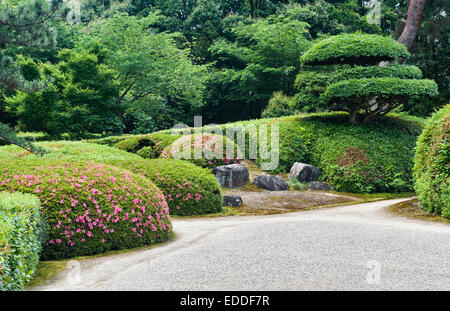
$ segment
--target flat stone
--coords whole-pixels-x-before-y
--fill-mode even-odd
[[[249,180],[249,173],[248,169],[244,166],[239,164],[233,164],[229,165],[226,165],[213,168],[212,171],[219,183],[222,188],[233,188],[240,187],[246,184]]]
[[[289,190],[289,185],[282,179],[278,177],[270,175],[263,175],[256,177],[253,181],[254,184],[260,188],[272,191],[280,191]]]
[[[310,190],[314,190],[331,191],[332,189],[332,188],[328,183],[322,182],[314,181],[310,183],[308,189]]]
[[[224,196],[223,199],[223,206],[239,207],[242,206],[243,202],[241,197],[240,196],[236,196],[232,195],[233,196]]]
[[[297,162],[291,167],[289,178],[291,178],[289,179],[295,178],[301,182],[304,183],[315,181],[317,180],[320,175],[321,171],[318,167],[303,163]]]

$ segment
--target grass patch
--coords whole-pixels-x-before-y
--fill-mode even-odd
[[[446,224],[450,224],[450,220],[440,216],[426,212],[420,208],[420,203],[418,199],[415,199],[403,202],[393,205],[389,207],[389,212],[393,213],[393,214],[409,218],[413,218],[418,219],[429,221],[442,223]]]

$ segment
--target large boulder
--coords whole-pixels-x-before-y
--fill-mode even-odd
[[[321,171],[318,167],[303,163],[295,162],[291,169],[289,177],[290,179],[295,178],[300,181],[300,182],[305,183],[313,181],[316,181],[320,175]]]
[[[323,182],[314,181],[310,183],[308,189],[311,190],[315,190],[330,191],[332,190],[331,186],[327,183]]]
[[[289,185],[282,179],[278,177],[270,175],[263,175],[256,177],[253,181],[254,184],[260,188],[272,191],[280,191],[289,190]]]
[[[239,196],[232,195],[230,196],[224,196],[223,199],[223,206],[227,206],[236,207],[242,206],[243,202],[241,197]]]
[[[248,170],[245,166],[238,164],[219,166],[212,169],[212,172],[215,176],[219,183],[222,188],[231,188],[240,187],[246,184],[249,180],[249,174]]]

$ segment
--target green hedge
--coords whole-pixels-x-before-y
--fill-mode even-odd
[[[406,118],[399,115],[394,115],[383,117],[373,123],[354,125],[347,123],[348,113],[340,112],[329,113],[307,114],[299,116],[294,116],[252,121],[256,124],[263,123],[271,124],[278,123],[279,127],[279,151],[280,165],[273,173],[283,172],[287,173],[295,162],[307,163],[320,167],[322,171],[321,180],[328,182],[338,191],[361,193],[380,192],[401,192],[413,190],[412,172],[415,143],[422,129],[420,120],[410,117]],[[257,163],[263,161],[258,158]]]
[[[115,148],[121,149],[132,153],[136,153],[140,156],[144,158],[158,158],[161,154],[164,148],[170,145],[177,140],[180,136],[160,133],[152,133],[154,134],[134,136],[124,139],[114,145]]]
[[[353,79],[347,80],[330,85],[321,97],[327,102],[340,101],[344,101],[350,98],[359,98],[379,96],[385,98],[412,96],[421,96],[425,95],[430,96],[434,96],[438,94],[438,85],[432,80],[423,79],[422,80],[391,78],[370,78],[368,79]]]
[[[164,194],[170,209],[170,213],[174,215],[199,215],[220,212],[222,209],[222,196],[220,186],[215,177],[211,173],[209,169],[204,169],[186,161],[170,159],[153,159],[151,160],[131,161],[119,162],[114,164],[146,177],[155,183]]]
[[[36,143],[37,146],[45,149],[50,152],[46,154],[42,157],[31,154],[16,146],[8,146],[0,147],[0,161],[4,161],[24,159],[37,159],[44,158],[50,161],[61,159],[79,161],[77,160],[88,161],[103,162],[117,160],[137,160],[141,159],[139,156],[107,146],[83,142],[59,141],[52,142],[42,142]]]
[[[41,250],[41,245],[39,237],[43,235],[41,220],[40,202],[38,198],[30,194],[12,193],[0,192],[0,291],[11,290],[22,290],[25,286],[32,278],[39,260],[39,254]]]
[[[384,37],[379,35],[357,34],[344,34],[340,35],[334,36],[325,39],[316,44],[312,47],[300,58],[303,65],[319,65],[342,64],[376,64],[382,61],[391,61],[397,58],[402,57],[406,58],[409,54],[405,46],[398,43],[390,37]]]
[[[181,159],[186,160],[204,168],[208,167],[210,168],[229,164],[238,163],[237,154],[238,156],[237,148],[238,148],[236,144],[225,136],[219,135],[213,135],[205,134],[199,135],[193,134],[195,135],[186,135],[179,138],[172,144],[164,148],[161,154],[161,158],[169,159],[170,158]],[[196,159],[195,150],[201,151],[201,158]],[[234,150],[228,150],[227,145],[232,145]],[[220,146],[223,148],[221,153]],[[184,155],[186,152],[186,158]]]
[[[414,171],[415,181],[415,188],[421,203],[421,206],[425,211],[443,216],[450,219],[450,121],[450,103],[431,117],[427,126],[417,142]]]
[[[0,191],[16,191],[35,194],[41,201],[44,216],[48,225],[48,239],[45,244],[42,255],[43,259],[57,259],[96,254],[111,250],[133,248],[167,240],[171,235],[172,228],[167,204],[161,191],[150,181],[143,177],[119,168],[91,162],[70,162],[42,159],[3,162],[0,171]]]

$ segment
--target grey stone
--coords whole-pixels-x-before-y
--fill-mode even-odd
[[[236,207],[242,206],[243,202],[241,197],[239,196],[224,196],[223,199],[223,206],[227,206]]]
[[[331,186],[327,183],[323,182],[314,181],[310,183],[308,189],[311,190],[317,190],[330,191],[332,190]]]
[[[212,172],[215,176],[219,183],[222,188],[231,188],[240,187],[246,184],[249,180],[249,174],[248,170],[245,166],[238,164],[229,165],[221,166],[213,168]]]
[[[321,171],[318,167],[303,163],[296,162],[291,168],[289,178],[295,178],[301,182],[304,183],[314,181],[316,181],[320,175]]]
[[[289,185],[282,179],[278,177],[270,175],[263,175],[256,177],[253,181],[254,184],[260,188],[272,191],[280,191],[289,190]]]

